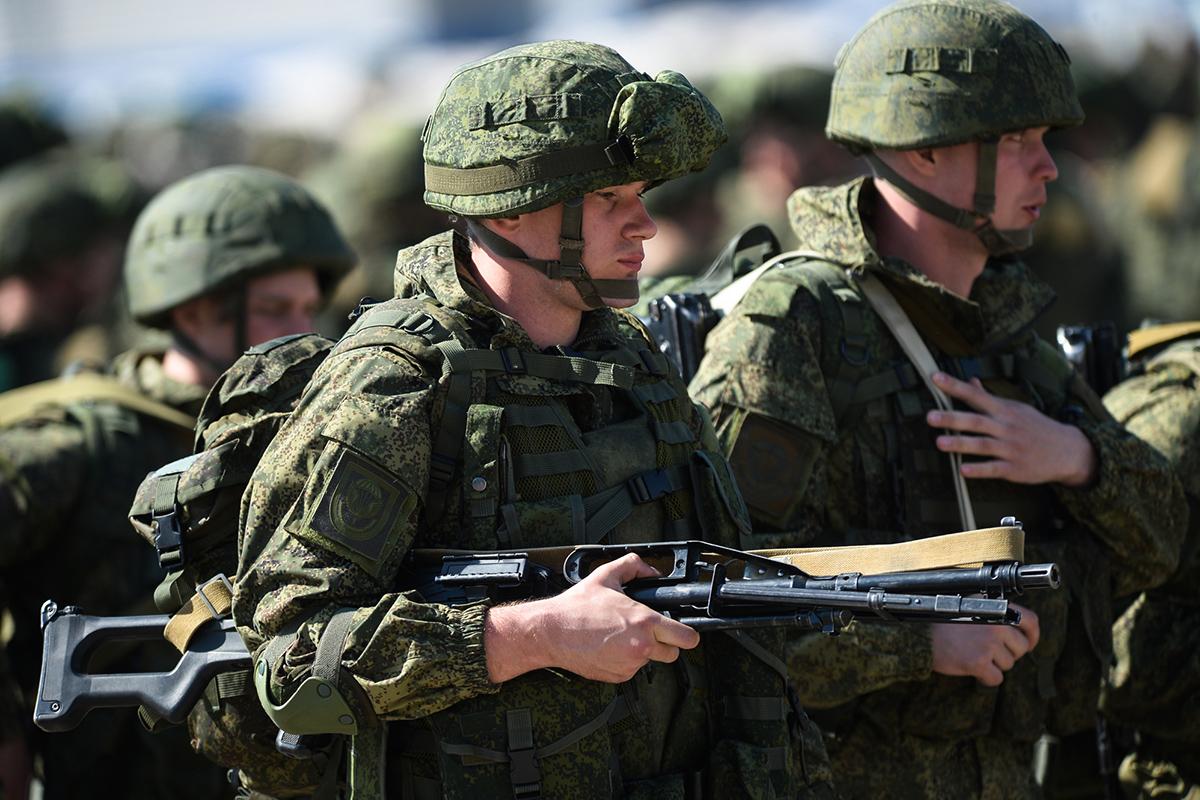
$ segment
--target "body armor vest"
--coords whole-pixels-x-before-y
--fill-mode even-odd
[[[427,365],[440,364],[441,419],[436,424],[425,530],[414,546],[506,551],[571,544],[702,538],[736,547],[749,528],[748,515],[725,460],[683,385],[636,325],[621,315],[610,341],[593,340],[596,350],[536,352],[498,345],[472,328],[467,318],[425,297],[390,300],[365,312],[334,351],[378,343],[403,350]],[[798,726],[811,724],[785,694],[786,668],[752,638],[711,636],[700,650],[685,652],[672,666],[652,662],[627,683],[613,686],[548,669],[506,682],[498,694],[470,699],[422,720],[390,726],[387,782],[409,797],[680,797],[706,786],[745,786],[738,764],[749,758],[764,767],[757,779],[785,787],[802,769]],[[712,663],[719,658],[736,667],[719,676]],[[708,764],[711,752],[726,752]]]

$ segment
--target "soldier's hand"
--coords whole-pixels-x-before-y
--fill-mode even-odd
[[[1005,672],[1012,668],[1016,661],[1035,647],[1040,637],[1038,618],[1033,611],[1013,604],[1021,613],[1021,621],[1018,626],[990,625],[932,624],[931,629],[933,652],[933,672],[951,676],[972,676],[986,687],[999,686],[1003,681]]]
[[[991,459],[961,464],[961,473],[965,478],[1001,479],[1024,484],[1060,483],[1072,487],[1085,486],[1093,480],[1097,469],[1096,453],[1090,441],[1078,428],[1054,420],[1027,404],[998,397],[987,392],[977,378],[966,383],[940,371],[933,376],[934,383],[951,397],[965,402],[979,413],[963,411],[932,411],[927,414],[927,423],[932,427],[957,432],[937,436],[936,444],[940,451],[987,457]]]
[[[565,593],[543,600],[490,609],[484,636],[490,680],[498,683],[537,668],[560,667],[592,680],[615,683],[629,679],[650,660],[670,663],[678,658],[679,650],[697,647],[700,637],[696,630],[668,618],[625,595],[621,586],[637,578],[657,576],[658,572],[633,553],[599,567]]]

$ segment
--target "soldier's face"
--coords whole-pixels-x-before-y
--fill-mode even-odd
[[[646,210],[641,195],[647,186],[643,181],[599,189],[584,196],[582,232],[584,243],[582,262],[593,279],[637,279],[644,259],[643,243],[657,234],[657,227]],[[531,257],[553,259],[559,258],[559,242],[563,206],[559,205],[521,216],[520,241],[513,237]],[[587,308],[574,285],[567,281],[552,281],[551,291],[560,302],[582,311]],[[636,303],[636,299],[606,300],[612,307],[627,307]]]
[[[1038,219],[1047,197],[1046,184],[1056,179],[1057,169],[1043,140],[1048,128],[1039,127],[1010,132],[1002,136],[998,142],[995,187],[996,200],[992,220],[995,227],[1001,230],[1017,230],[1032,226]],[[935,194],[958,207],[969,209],[974,205],[979,144],[975,142],[935,149],[935,161],[937,165]]]
[[[247,283],[245,301],[247,345],[252,346],[282,336],[313,331],[315,326],[315,317],[320,305],[320,292],[315,270],[307,267],[297,267],[254,278]]]
[[[1044,142],[1048,127],[1038,127],[1007,133],[1001,137],[997,148],[996,207],[992,217],[995,228],[1002,230],[1013,230],[1026,228],[1036,223],[1047,198],[1046,185],[1057,178],[1057,168]]]

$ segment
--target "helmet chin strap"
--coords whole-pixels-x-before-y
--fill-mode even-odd
[[[606,308],[605,298],[612,300],[636,300],[639,296],[638,279],[592,279],[581,260],[583,248],[582,225],[583,197],[576,197],[564,202],[559,242],[560,254],[557,260],[534,259],[528,256],[520,247],[496,233],[486,226],[468,218],[467,223],[471,233],[491,250],[502,257],[529,265],[553,280],[568,280],[574,284],[585,304],[592,309]]]
[[[245,285],[235,290],[227,305],[234,321],[234,342],[235,356],[230,360],[219,359],[206,352],[195,340],[173,324],[170,330],[173,346],[190,357],[205,364],[219,375],[225,372],[248,348],[246,329],[247,303]]]
[[[919,208],[962,229],[971,231],[977,236],[991,256],[999,256],[1025,250],[1033,244],[1033,226],[1008,230],[997,229],[990,217],[995,209],[995,180],[997,160],[997,140],[984,140],[979,143],[976,183],[972,211],[954,206],[913,184],[873,153],[864,154],[876,175],[888,181],[902,195]]]

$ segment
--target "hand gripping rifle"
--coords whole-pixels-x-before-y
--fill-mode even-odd
[[[440,565],[432,569],[413,561],[414,583],[427,601],[459,605],[484,599],[499,601],[550,596],[581,580],[599,565],[633,552],[660,570],[660,577],[637,579],[624,587],[630,597],[700,631],[747,628],[786,627],[835,633],[855,619],[1016,625],[1020,618],[1007,599],[1031,589],[1059,588],[1059,573],[1055,564],[989,563],[976,567],[814,577],[785,561],[698,541],[582,547],[512,553],[440,555]],[[145,706],[170,723],[182,722],[209,682],[220,674],[250,669],[251,659],[231,620],[213,610],[213,620],[198,629],[172,671],[159,673],[95,674],[88,672],[88,660],[100,645],[111,640],[153,640],[161,637],[171,616],[97,617],[47,601],[42,610],[43,658],[34,721],[44,731],[61,731],[75,727],[92,708]],[[545,563],[560,561],[566,555],[561,577]]]

